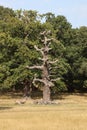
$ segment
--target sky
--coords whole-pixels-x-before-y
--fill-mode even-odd
[[[87,0],[0,0],[0,5],[2,6],[11,8],[15,10],[20,9],[31,10],[35,10],[42,14],[44,13],[51,12],[55,14],[56,15],[62,15],[66,17],[69,23],[70,22],[72,26],[72,27],[77,28],[79,28],[81,26],[87,26]]]

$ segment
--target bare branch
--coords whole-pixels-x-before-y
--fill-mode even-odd
[[[43,48],[39,49],[35,44],[34,48],[38,51],[41,52],[42,55],[44,55]]]
[[[51,43],[50,41],[48,44],[48,48],[51,44]]]
[[[35,78],[37,77],[35,73],[34,78],[32,83],[37,87],[38,87],[38,84],[35,82],[40,82],[44,84],[44,83],[43,79]]]
[[[42,49],[39,49],[35,44],[34,47],[37,51],[42,51]]]
[[[44,43],[44,40],[41,39],[41,42]]]
[[[44,31],[39,34],[41,35],[45,35],[46,33],[46,31]]]
[[[54,39],[52,38],[48,39],[47,37],[46,41],[49,42],[50,42]]]
[[[49,48],[47,45],[44,49],[45,52],[49,52],[52,48]]]
[[[55,39],[53,38],[49,38],[51,39],[46,38],[47,43],[48,42],[50,42]]]
[[[50,81],[47,83],[45,84],[50,87],[54,86],[54,83]]]
[[[51,34],[51,30],[47,31],[44,31],[39,34],[41,35],[50,35]]]
[[[58,59],[54,61],[50,61],[47,63],[51,64],[54,64],[58,62]]]
[[[29,66],[31,67],[27,66],[26,67],[26,68],[31,69],[41,69],[42,71],[43,67],[43,64],[42,66],[38,66],[34,65],[36,66]]]
[[[54,80],[54,82],[60,80],[60,78],[55,78],[57,79],[51,79],[52,83]]]
[[[52,41],[52,39],[48,39],[46,36],[44,39],[44,43],[45,45],[50,42]]]
[[[43,79],[35,78],[34,78],[33,82],[37,82],[36,81],[46,84],[45,83]]]
[[[37,86],[36,82],[40,82],[44,84],[46,86],[50,86],[48,87],[54,86],[53,82],[49,81],[46,79],[40,79],[35,77],[33,80],[33,84],[36,86]]]
[[[46,35],[48,35],[52,34],[51,30],[47,31]]]
[[[38,88],[38,83],[37,85],[34,79],[33,78],[33,82],[32,82],[35,87]]]
[[[48,61],[48,57],[44,58],[46,57],[43,58],[39,57],[39,61],[40,60],[45,62]]]
[[[50,45],[52,40],[55,40],[53,38],[49,38],[49,39],[45,36],[43,43],[45,45],[49,46]]]

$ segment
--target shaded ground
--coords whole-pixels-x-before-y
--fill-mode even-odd
[[[86,93],[82,94],[84,93],[79,94],[81,93],[70,94],[66,93],[64,94],[60,94],[53,96],[52,95],[52,100],[56,103],[58,104],[56,105],[61,105],[66,104],[67,105],[71,104],[75,105],[82,104],[86,105],[87,103],[87,94]],[[10,92],[10,94],[8,94],[0,96],[0,110],[6,109],[10,109],[17,106],[16,101],[20,101],[25,99],[24,98],[19,92],[18,96],[16,92],[13,96]],[[41,97],[42,96],[35,96],[37,97],[34,96],[31,100],[29,97],[29,100],[28,98],[24,104],[20,104],[23,106],[30,105],[35,105],[35,102],[42,100]],[[51,105],[55,105],[57,104],[53,104]]]

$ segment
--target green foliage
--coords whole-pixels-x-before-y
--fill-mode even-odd
[[[0,6],[0,20],[6,21],[6,20],[10,18],[8,17],[15,17],[15,13],[12,9],[8,8],[4,8],[3,6]]]
[[[85,88],[87,88],[87,80],[85,80],[83,86]]]
[[[32,72],[26,69],[26,66],[33,65],[37,63],[38,64],[39,62],[37,57],[40,57],[40,54],[35,51],[34,46],[35,45],[41,46],[40,32],[44,31],[45,30],[51,30],[52,34],[51,34],[54,39],[57,41],[53,41],[51,46],[52,50],[50,50],[50,54],[49,56],[51,60],[55,60],[58,59],[58,62],[56,63],[57,67],[51,70],[51,73],[53,73],[55,78],[59,76],[62,79],[56,83],[55,88],[58,91],[66,90],[66,85],[68,90],[68,91],[81,90],[84,88],[86,89],[87,87],[87,27],[83,26],[79,28],[72,28],[71,24],[67,21],[66,17],[59,15],[61,16],[55,16],[53,13],[49,12],[45,14],[40,14],[39,15],[37,11],[29,10],[20,10],[14,11],[11,9],[0,6],[0,89],[10,89],[14,87],[19,87],[17,86],[23,87],[26,77],[30,81],[32,81],[33,77],[34,69]],[[40,72],[38,72],[39,77],[40,76]]]
[[[87,77],[87,59],[84,59],[84,60],[81,64],[79,71],[80,75],[84,76],[82,77]]]
[[[65,82],[61,80],[57,80],[59,81],[56,81],[55,85],[52,89],[52,93],[54,93],[54,94],[59,92],[63,92],[67,91],[67,88]]]

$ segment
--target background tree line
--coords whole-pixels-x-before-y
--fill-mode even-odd
[[[34,49],[34,45],[36,45],[41,46],[40,41],[40,32],[44,31],[45,30],[51,30],[52,34],[52,38],[56,39],[56,42],[53,42],[51,46],[54,48],[50,51],[50,55],[49,55],[51,59],[58,59],[57,68],[53,67],[55,69],[52,69],[52,74],[54,74],[54,77],[60,77],[60,80],[59,80],[55,82],[55,86],[52,88],[52,92],[66,91],[71,92],[77,91],[82,92],[86,92],[87,90],[87,27],[83,26],[79,28],[72,28],[72,25],[67,21],[66,17],[60,15],[56,16],[53,13],[49,12],[45,14],[40,14],[36,11],[30,10],[17,10],[15,11],[9,8],[6,8],[2,6],[0,6],[0,91],[2,91],[23,90],[24,88],[36,90],[35,86],[32,84],[33,76],[36,72],[36,70],[28,70],[27,71],[26,66],[32,66],[35,64],[40,64],[37,58],[41,55]],[[37,71],[39,77],[41,76],[40,71]],[[36,89],[41,89],[41,85],[37,85],[40,86]]]

